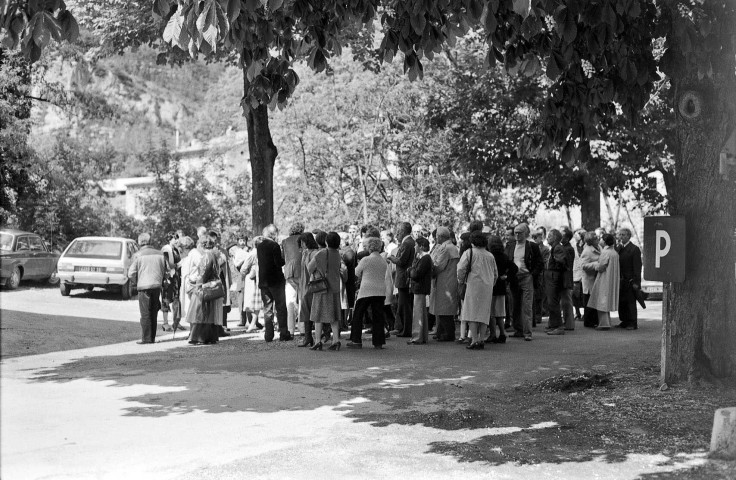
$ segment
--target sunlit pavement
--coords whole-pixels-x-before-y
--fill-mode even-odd
[[[356,420],[354,413],[381,412],[389,407],[360,393],[383,388],[405,396],[414,411],[433,402],[410,393],[431,384],[464,386],[474,382],[513,383],[522,375],[537,376],[607,361],[621,348],[615,341],[609,351],[594,347],[596,358],[587,360],[583,343],[606,341],[588,330],[553,339],[537,333],[535,342],[512,342],[506,351],[480,352],[488,357],[489,366],[501,361],[519,365],[516,372],[478,368],[476,357],[457,358],[468,352],[437,344],[412,349],[398,339],[390,339],[387,351],[333,352],[316,353],[288,347],[278,351],[251,351],[248,358],[214,357],[217,364],[210,371],[194,370],[183,357],[181,367],[163,374],[143,369],[132,371],[103,357],[136,358],[143,353],[197,351],[176,340],[141,346],[131,342],[86,349],[10,359],[2,362],[1,417],[2,479],[67,478],[71,479],[288,478],[582,478],[621,479],[703,463],[702,456],[671,458],[661,455],[630,455],[624,462],[608,463],[602,457],[586,462],[526,465],[510,463],[492,466],[483,462],[460,462],[451,455],[430,452],[432,443],[444,441],[467,442],[482,436],[554,427],[554,421],[516,427],[443,430],[417,425],[376,426]],[[116,373],[103,380],[87,378],[43,378],[58,373],[59,368],[84,357],[97,358]],[[644,327],[633,338],[650,348],[656,348],[661,304],[653,302],[641,316]],[[426,355],[447,356],[447,372],[424,371],[418,366]],[[281,354],[297,363],[275,375],[267,369]],[[397,368],[375,366],[370,360],[373,353],[386,355]],[[260,342],[258,334],[222,342]],[[536,361],[525,364],[532,347]]]

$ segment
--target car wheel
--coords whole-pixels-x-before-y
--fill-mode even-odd
[[[69,285],[63,282],[61,282],[60,285],[60,292],[62,296],[69,296],[71,291],[71,289]]]
[[[8,289],[12,290],[18,288],[22,276],[19,267],[14,267],[10,277],[7,282]]]
[[[132,297],[133,293],[133,289],[130,281],[127,281],[122,287],[121,291],[122,299],[124,300],[128,300]]]

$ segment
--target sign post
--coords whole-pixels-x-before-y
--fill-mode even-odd
[[[644,218],[644,278],[648,280],[667,282],[684,282],[686,273],[686,223],[684,217],[657,216]],[[671,349],[671,338],[677,334],[677,325],[669,321],[668,310],[668,303],[669,289],[665,288],[664,292],[662,313],[663,329],[661,360],[661,380],[664,384],[669,368],[669,353]]]

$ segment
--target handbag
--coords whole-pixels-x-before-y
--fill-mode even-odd
[[[322,292],[327,291],[328,287],[327,277],[319,270],[317,269],[312,276],[307,285],[307,294],[313,294]],[[329,252],[327,252],[327,270],[329,270]]]
[[[222,282],[218,279],[207,283],[202,285],[202,301],[210,301],[225,297],[225,293],[224,288]]]
[[[468,277],[472,267],[472,245],[470,248],[469,262],[468,265],[468,269],[466,273],[465,280],[460,286],[459,292],[459,296],[460,300],[464,300],[466,292],[467,286]]]

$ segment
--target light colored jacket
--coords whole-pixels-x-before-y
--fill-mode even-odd
[[[136,252],[130,265],[128,275],[132,282],[136,282],[137,290],[161,289],[165,272],[165,262],[163,254],[161,251],[147,245]]]
[[[437,245],[430,254],[433,262],[433,270],[432,287],[429,299],[429,311],[434,315],[455,315],[457,312],[458,300],[457,296],[458,288],[457,267],[460,257],[458,248],[449,239],[441,244]]]
[[[464,252],[457,266],[457,278],[459,283],[465,282],[466,272],[470,269],[467,275],[467,283],[466,292],[461,311],[460,317],[461,321],[472,321],[488,324],[490,319],[493,287],[498,277],[497,267],[493,255],[484,248],[479,248],[474,246]],[[472,265],[470,261],[470,254],[472,250]]]
[[[613,247],[608,246],[603,249],[600,255],[597,265],[597,270],[598,274],[592,289],[589,301],[588,306],[602,312],[618,311],[619,295],[620,277],[619,256]]]

